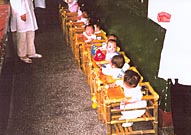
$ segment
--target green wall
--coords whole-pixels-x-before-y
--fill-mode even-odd
[[[144,77],[144,81],[149,81],[154,89],[158,93],[160,97],[160,102],[159,100],[160,107],[166,111],[170,111],[169,104],[169,98],[168,100],[169,93],[167,92],[168,88],[166,84],[167,82],[157,77],[160,59],[160,56],[163,45],[163,42],[165,34],[165,30],[158,25],[147,18],[147,4],[143,4],[134,0],[120,0],[116,1],[110,0],[95,0],[96,4],[96,14],[100,17],[105,29],[106,33],[112,33],[116,34],[119,38],[121,42],[121,49],[126,52],[126,53],[130,58],[133,63],[141,73]]]

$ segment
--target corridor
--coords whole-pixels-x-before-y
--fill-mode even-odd
[[[41,33],[36,36],[36,46],[38,51],[43,55],[43,59],[34,59],[32,64],[26,64],[16,59],[14,63],[8,62],[7,67],[12,68],[12,76],[10,71],[4,74],[8,76],[5,83],[10,83],[5,86],[9,93],[7,93],[7,112],[4,112],[4,117],[9,117],[7,125],[7,135],[64,135],[68,134],[89,135],[91,134],[98,135],[105,133],[105,126],[98,121],[96,111],[91,108],[91,103],[90,90],[84,75],[80,70],[74,60],[71,50],[65,43],[60,26],[57,24],[55,25],[49,25],[49,29],[45,32]],[[9,104],[8,99],[10,95],[10,109],[8,108]]]

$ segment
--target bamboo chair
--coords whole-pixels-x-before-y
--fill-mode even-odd
[[[122,55],[123,55],[124,58],[126,63],[130,63],[130,58],[126,56],[125,52],[121,51],[118,52]]]
[[[66,12],[64,11],[68,12],[68,11],[67,7],[66,7],[61,4],[60,3],[58,7],[59,11],[59,20],[62,24],[62,19],[63,15],[62,17],[63,12]],[[62,28],[62,25],[61,26]]]
[[[75,60],[78,60],[78,56],[80,56],[76,54],[79,54],[79,50],[78,47],[79,49],[79,44],[80,44],[84,41],[80,39],[79,40],[80,35],[84,32],[84,28],[82,27],[76,27],[72,28],[72,35],[74,35],[70,37],[70,45],[72,49],[72,51],[74,55]]]
[[[119,78],[115,79],[111,77],[113,76],[108,76],[103,74],[100,67],[96,64],[90,63],[95,67],[92,70],[92,71],[89,76],[90,77],[90,81],[91,95],[94,100],[93,101],[92,106],[95,106],[95,103],[98,110],[98,118],[102,121],[100,116],[101,108],[100,109],[101,104],[102,104],[104,103],[100,101],[101,98],[99,97],[103,94],[101,92],[103,88],[108,87],[108,85],[109,85],[116,82],[117,81],[121,80],[122,82],[123,78]],[[140,75],[141,78],[139,83],[141,83],[143,81],[143,77],[140,73],[136,68],[137,67],[130,67],[129,70],[132,70],[136,72]]]
[[[106,32],[102,30],[101,29],[100,33],[97,33],[96,36],[98,40],[105,40],[106,42],[107,39]]]
[[[66,15],[69,11],[67,9],[63,8],[60,10],[61,18],[61,25],[63,33],[64,36],[65,34],[65,27]]]
[[[68,25],[69,35],[68,41],[70,46],[71,46],[71,48],[74,43],[74,37],[75,33],[83,33],[84,29],[84,24],[85,23],[81,22],[70,21]]]
[[[100,65],[107,64],[108,64],[108,62],[104,60],[105,61],[95,61],[91,56],[91,62],[89,62],[89,66],[90,67],[86,66],[87,67],[90,68],[86,70],[89,70],[88,79],[89,84],[91,89],[91,94],[94,99],[93,105],[94,104],[98,104],[99,106],[99,97],[100,91],[102,86],[108,84],[108,81],[105,81],[109,79],[111,84],[112,80],[112,77],[110,76],[106,77],[108,76],[102,74],[101,72],[101,68]],[[128,63],[130,62],[130,59],[126,56],[124,52],[118,52],[123,55],[125,59],[125,62]],[[130,69],[136,71],[141,77],[141,81],[143,80],[143,76],[140,74],[136,68],[137,67],[130,67]],[[113,83],[114,82],[119,79],[113,79]],[[118,51],[120,49],[119,47]]]
[[[58,12],[59,16],[59,20],[61,24],[61,29],[62,27],[62,16],[63,18],[62,14],[64,11],[65,9],[66,11],[65,7],[64,7],[60,4],[59,3]]]
[[[84,31],[84,27],[82,30],[81,28],[78,32],[80,33],[74,33],[74,44],[72,46],[73,50],[72,48],[74,55],[74,57],[78,64],[78,67],[81,68],[81,56],[80,51],[82,47],[83,47],[85,43],[83,38],[82,37],[82,33],[80,32]]]
[[[139,85],[142,86],[143,97],[142,100],[146,100],[147,102],[147,107],[143,108],[128,109],[120,110],[119,107],[120,103],[124,97],[123,90],[119,88],[112,88],[102,87],[100,101],[101,103],[99,115],[100,119],[106,124],[107,130],[107,134],[110,135],[121,135],[128,134],[126,135],[133,134],[135,135],[140,134],[153,134],[157,135],[158,133],[158,101],[159,97],[158,95],[151,86],[149,82],[143,82]],[[121,111],[139,110],[143,110],[141,109],[145,109],[146,111],[142,116],[134,119],[119,120],[119,119],[121,115]],[[126,123],[127,122],[134,122],[133,126],[124,128],[123,126],[122,128],[122,123]],[[149,125],[149,128],[146,128],[139,126],[140,123]],[[137,127],[135,129],[134,125],[135,126]]]
[[[70,30],[71,30],[73,26],[73,22],[75,22],[79,19],[77,15],[76,17],[76,14],[72,14],[75,16],[68,16],[65,21],[65,33],[67,45],[70,45]]]
[[[87,76],[88,76],[92,68],[92,61],[91,48],[93,45],[97,47],[101,47],[102,46],[102,42],[105,42],[102,40],[94,40],[90,43],[84,44],[84,46],[81,46],[80,54],[81,56],[81,66],[83,70],[86,75]]]
[[[71,12],[65,11],[63,12],[62,13],[62,19],[63,17],[62,21],[63,35],[68,36],[69,36],[68,25],[70,21],[77,20],[78,19],[77,15],[78,17],[78,13],[76,12]]]

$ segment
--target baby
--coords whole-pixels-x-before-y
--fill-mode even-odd
[[[78,12],[79,6],[77,2],[77,0],[64,0],[68,5],[68,10],[71,12]]]
[[[102,66],[102,73],[106,75],[112,76],[114,79],[117,78],[121,78],[123,77],[126,70],[130,67],[128,63],[125,63],[125,59],[124,59],[123,55],[116,55],[112,57],[111,62],[111,63],[104,66]]]
[[[120,105],[120,109],[122,110],[126,109],[130,109],[143,108],[147,106],[147,104],[145,100],[142,100],[142,95],[143,97],[141,90],[141,86],[139,86],[140,79],[141,79],[140,75],[136,72],[132,70],[127,70],[125,73],[123,81],[123,84],[120,84],[122,88],[123,86],[125,97],[123,101],[121,101]],[[141,110],[137,110],[125,111],[120,112],[122,113],[122,115],[119,119],[119,120],[128,119],[134,119],[138,117],[140,117],[145,113],[145,109]],[[123,123],[122,126],[124,127],[128,127],[133,125],[132,121],[127,123]]]
[[[94,40],[96,39],[96,35],[94,33],[95,30],[93,25],[91,24],[89,24],[85,26],[85,30],[82,35],[83,35],[83,36],[85,43],[89,43]]]
[[[80,17],[79,15],[79,20],[76,22],[83,22],[85,26],[89,24],[89,16],[87,11],[86,10],[82,10],[82,13]]]
[[[106,56],[105,60],[109,62],[111,61],[112,57],[119,54],[117,51],[117,41],[112,39],[111,39],[107,41],[106,52]]]

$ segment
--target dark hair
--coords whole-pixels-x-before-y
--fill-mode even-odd
[[[100,26],[101,22],[101,19],[98,17],[92,16],[90,20],[90,23],[94,24],[92,25],[96,24]]]
[[[114,37],[118,40],[118,37],[114,34],[108,34],[107,37],[113,36]]]
[[[85,26],[85,30],[87,27],[92,27],[95,32],[95,28],[93,24],[89,24]]]
[[[125,59],[124,59],[123,55],[119,54],[120,55],[116,55],[112,57],[111,61],[112,65],[113,65],[117,68],[122,68],[125,63]]]
[[[113,39],[109,39],[107,42],[108,45],[109,42],[116,43],[116,46],[118,46],[118,42],[117,41]]]
[[[126,71],[125,72],[124,79],[124,83],[129,86],[132,87],[136,87],[137,86],[139,82],[141,77],[140,76],[138,73],[132,70],[128,70]]]

